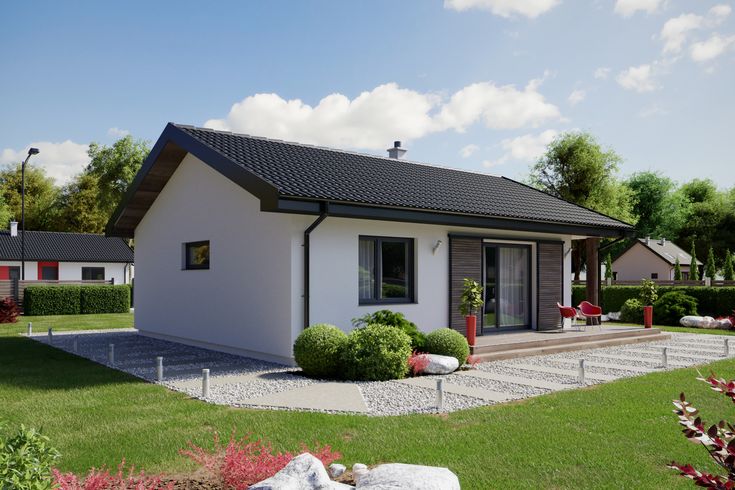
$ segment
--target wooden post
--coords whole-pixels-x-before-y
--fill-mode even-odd
[[[599,270],[599,250],[600,240],[597,236],[585,239],[586,245],[586,300],[595,305],[600,305],[599,296],[600,283]],[[588,319],[588,324],[592,324],[591,319]]]

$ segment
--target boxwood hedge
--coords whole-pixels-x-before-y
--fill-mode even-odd
[[[80,310],[82,314],[117,313],[127,313],[130,308],[130,287],[127,285],[100,285],[96,286],[82,286],[80,298]]]
[[[45,285],[43,286],[27,286],[24,291],[24,314],[29,315],[68,315],[79,314],[124,313],[129,311],[130,305],[130,288],[126,285],[96,285],[92,286],[70,285]]]

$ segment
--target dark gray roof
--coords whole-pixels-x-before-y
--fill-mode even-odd
[[[120,238],[94,234],[54,232],[40,231],[26,231],[25,242],[25,260],[73,262],[111,262],[134,263],[134,255],[132,250],[124,239]],[[0,260],[21,261],[21,231],[13,238],[8,230],[0,232]]]
[[[507,178],[402,160],[312,146],[182,125],[175,126],[276,187],[281,195],[291,197],[407,208],[466,214],[628,229],[630,225],[552,196],[533,188]]]
[[[661,240],[650,239],[648,243],[646,243],[646,239],[639,238],[638,241],[644,246],[659,256],[673,266],[678,256],[681,265],[689,265],[692,259],[691,255],[671,241],[667,240],[666,239],[662,245]],[[698,265],[704,265],[701,261],[697,260]]]

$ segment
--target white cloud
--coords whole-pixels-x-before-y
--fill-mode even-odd
[[[726,37],[722,37],[716,33],[709,37],[706,41],[696,42],[691,45],[690,51],[690,55],[693,60],[700,63],[710,61],[716,58],[735,45],[735,35]]]
[[[467,158],[471,156],[479,150],[479,146],[475,144],[469,144],[464,147],[460,150],[460,154],[463,158]]]
[[[691,14],[683,14],[677,17],[669,19],[664,25],[659,36],[664,43],[663,53],[677,53],[681,51],[690,33],[702,27],[705,21],[704,17],[689,13]]]
[[[489,168],[495,167],[501,165],[502,165],[506,162],[495,161],[489,160],[485,160],[481,163],[484,167]]]
[[[594,78],[603,80],[607,79],[611,71],[611,68],[607,67],[600,67],[595,70],[594,74]]]
[[[725,4],[716,5],[709,10],[709,14],[717,23],[721,22],[731,14],[732,9],[729,5]]]
[[[444,7],[450,9],[462,12],[466,10],[473,9],[487,10],[498,16],[507,17],[518,15],[534,18],[550,10],[559,4],[561,0],[444,0]]]
[[[544,154],[548,145],[555,139],[558,134],[556,130],[550,129],[542,132],[536,135],[528,134],[513,138],[505,139],[501,141],[501,146],[506,153],[497,161],[504,163],[511,159],[524,162],[531,162],[536,160]]]
[[[108,129],[107,134],[110,136],[120,138],[127,136],[131,133],[129,131],[125,129],[121,129],[116,127],[112,127]]]
[[[654,81],[652,66],[649,64],[645,64],[635,67],[630,67],[618,74],[616,80],[622,87],[628,90],[632,90],[640,93],[652,91],[658,88],[658,84]]]
[[[666,115],[670,112],[663,107],[657,104],[653,104],[643,108],[638,112],[638,116],[642,118],[646,118],[658,116],[662,116]]]
[[[573,106],[579,103],[585,99],[586,97],[586,91],[578,89],[574,89],[568,97],[568,102]]]
[[[649,14],[656,12],[665,2],[664,0],[617,0],[614,9],[616,13],[625,17],[631,16],[638,11],[643,11]]]
[[[87,154],[88,145],[75,143],[69,140],[59,143],[41,141],[32,143],[23,149],[17,150],[7,148],[0,151],[0,165],[17,164],[24,160],[30,147],[39,148],[40,154],[31,157],[29,164],[44,168],[49,176],[55,179],[60,184],[64,184],[71,180],[74,176],[83,170],[89,162],[89,158]]]
[[[447,101],[432,93],[424,93],[402,88],[394,83],[388,83],[362,93],[353,99],[338,93],[327,95],[313,107],[298,99],[286,100],[276,94],[254,94],[233,105],[227,117],[205,121],[206,127],[307,143],[350,148],[383,149],[388,142],[398,139],[405,140],[417,139],[433,132],[451,130],[462,132],[471,125],[481,121],[490,129],[515,129],[525,127],[535,127],[549,120],[561,119],[559,109],[545,100],[544,96],[538,92],[540,80],[532,80],[522,91],[511,85],[498,86],[490,82],[472,84],[456,92]]]

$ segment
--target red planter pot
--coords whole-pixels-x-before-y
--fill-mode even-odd
[[[653,323],[653,306],[644,306],[643,308],[644,320],[644,327],[647,328],[651,328]]]
[[[465,316],[466,326],[466,335],[468,342],[470,346],[475,346],[476,330],[477,318],[474,314]]]

